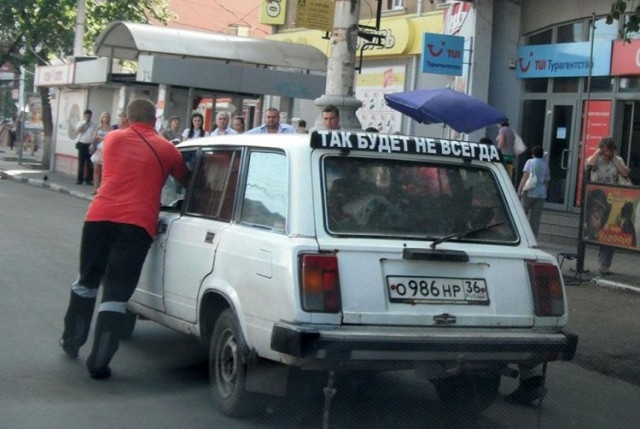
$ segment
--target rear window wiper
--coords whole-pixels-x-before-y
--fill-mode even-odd
[[[463,238],[476,233],[489,230],[495,227],[502,225],[506,223],[506,221],[503,221],[487,225],[482,227],[470,229],[460,232],[449,234],[436,239],[431,243],[430,247],[433,249],[439,244],[453,239],[458,239]]]

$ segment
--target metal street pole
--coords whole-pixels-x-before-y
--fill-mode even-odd
[[[82,56],[84,52],[83,43],[85,29],[86,15],[86,0],[78,0],[77,5],[77,15],[75,25],[75,35],[74,40],[73,55],[76,57]]]
[[[356,49],[358,33],[358,23],[360,12],[360,0],[335,0],[334,23],[330,38],[330,50],[328,62],[325,94],[315,100],[315,104],[321,110],[330,105],[336,106],[340,113],[341,129],[354,129],[361,130],[362,126],[355,114],[356,110],[363,104],[354,95],[354,82],[356,61]],[[315,126],[323,129],[321,114],[316,121]]]

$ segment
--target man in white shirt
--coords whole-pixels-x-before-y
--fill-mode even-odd
[[[265,123],[246,132],[249,134],[274,133],[291,134],[295,134],[295,129],[291,125],[280,123],[280,114],[278,109],[272,107],[266,110],[265,115]]]
[[[225,112],[219,112],[216,116],[216,126],[215,130],[211,131],[209,135],[211,136],[222,135],[229,135],[238,134],[235,130],[229,127],[230,117],[229,113]]]
[[[93,136],[96,126],[91,120],[92,116],[92,111],[88,109],[84,111],[84,122],[77,128],[78,140],[76,144],[76,148],[78,152],[78,159],[77,180],[76,184],[82,184],[84,180],[87,185],[92,185],[93,169],[93,165],[90,158],[91,158],[90,148],[93,142]]]

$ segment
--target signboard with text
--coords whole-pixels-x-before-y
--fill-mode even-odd
[[[464,37],[456,36],[452,36],[430,33],[424,33],[423,37],[422,64],[421,72],[426,73],[462,76],[464,44]]]
[[[578,177],[576,197],[576,206],[580,206],[580,204],[584,166],[586,159],[592,155],[597,149],[602,138],[610,135],[611,131],[610,126],[611,118],[612,102],[608,100],[590,100],[584,102],[583,113],[583,130],[582,130],[580,154],[580,164],[578,170]],[[589,118],[584,118],[587,114]]]
[[[287,0],[263,0],[261,8],[260,23],[270,25],[284,25],[286,17],[286,10]]]
[[[295,26],[298,28],[305,28],[326,31],[330,31],[333,27],[333,22],[335,7],[335,0],[301,0],[297,3]]]
[[[607,76],[610,72],[612,41],[595,41],[593,45],[593,55],[591,59],[591,43],[587,42],[567,43],[548,45],[530,45],[519,47],[516,69],[516,76],[520,78],[570,77],[588,76],[591,64],[591,76]]]

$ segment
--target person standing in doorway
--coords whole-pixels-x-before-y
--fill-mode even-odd
[[[630,171],[621,157],[615,154],[616,148],[616,141],[611,137],[603,137],[600,142],[597,150],[587,159],[586,164],[587,168],[591,168],[590,180],[597,183],[612,184],[617,183],[619,177],[628,178]],[[599,271],[600,275],[606,275],[610,273],[610,269],[614,253],[614,248],[600,245],[598,253]]]
[[[322,111],[322,120],[324,128],[328,130],[338,130],[341,128],[340,123],[340,115],[339,111],[337,107],[333,105],[327,105]]]
[[[78,153],[78,160],[77,179],[76,184],[82,184],[83,182],[89,185],[92,185],[93,167],[90,157],[91,157],[90,148],[93,143],[93,137],[96,125],[91,121],[92,117],[92,111],[88,109],[85,110],[83,115],[84,119],[83,123],[77,128],[78,140],[76,144],[76,148]]]
[[[497,146],[503,156],[505,167],[512,181],[514,177],[514,145],[516,137],[516,134],[510,126],[508,120],[506,120],[500,124],[500,126],[497,138]]]
[[[532,153],[533,157],[526,162],[523,171],[523,175],[518,187],[518,194],[521,198],[523,207],[528,217],[530,225],[537,238],[544,205],[547,195],[547,188],[550,177],[549,169],[543,159],[543,150],[542,146],[538,145],[532,148]],[[533,189],[526,191],[522,190],[532,172],[537,179],[537,184]]]
[[[290,125],[280,122],[280,113],[278,109],[272,107],[267,109],[264,116],[265,120],[264,124],[260,126],[253,128],[246,133],[248,134],[280,133],[283,134],[295,134],[295,129]]]
[[[113,131],[105,135],[103,153],[104,163],[103,180],[100,190],[88,208],[83,227],[80,252],[79,275],[71,287],[70,299],[64,319],[64,330],[59,344],[69,357],[76,358],[81,347],[87,340],[99,286],[103,285],[102,300],[99,306],[92,349],[86,363],[90,376],[95,379],[103,379],[111,376],[110,362],[118,348],[126,311],[127,302],[135,290],[147,252],[155,235],[162,188],[169,174],[187,188],[190,173],[180,153],[175,146],[157,134],[154,128],[155,120],[155,104],[149,99],[134,99],[127,106],[128,128]]]

